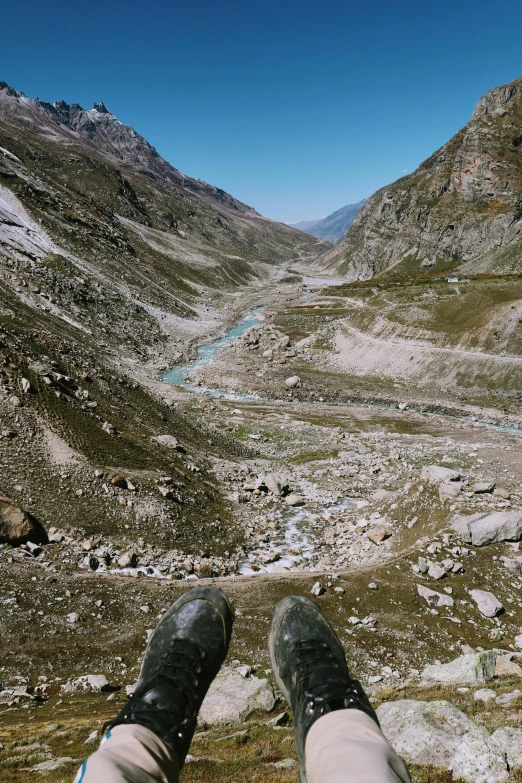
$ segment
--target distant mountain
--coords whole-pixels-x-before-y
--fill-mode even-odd
[[[322,260],[325,265],[350,280],[368,279],[390,270],[396,275],[426,267],[438,272],[461,265],[460,273],[487,272],[520,272],[522,268],[522,77],[509,84],[492,89],[480,99],[468,123],[412,173],[381,189],[369,198],[343,241],[326,253]]]
[[[315,237],[329,241],[335,244],[344,238],[349,228],[353,222],[357,214],[366,201],[364,199],[356,204],[347,205],[328,216],[317,220],[307,221],[303,221],[295,224],[291,224],[293,228],[298,229]]]
[[[323,218],[319,218],[314,220],[304,221],[289,224],[293,228],[297,229],[306,233],[310,233],[310,229],[315,226],[323,220]]]

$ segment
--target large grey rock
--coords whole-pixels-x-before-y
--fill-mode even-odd
[[[202,705],[199,715],[199,719],[203,724],[214,725],[240,722],[246,720],[251,714],[257,710],[269,712],[275,707],[276,699],[272,686],[268,680],[255,677],[245,678],[235,669],[224,667],[213,682]]]
[[[522,730],[512,727],[503,727],[495,731],[489,739],[490,744],[498,748],[499,751],[503,752],[510,770],[515,769],[522,766]]]
[[[503,607],[499,600],[489,591],[477,590],[471,590],[470,595],[477,605],[478,608],[482,615],[486,617],[495,617],[503,611]]]
[[[465,714],[446,701],[431,701],[400,700],[380,705],[377,709],[377,714],[383,732],[398,754],[411,763],[430,765],[441,768],[448,769],[463,736],[470,732],[476,725]]]
[[[440,593],[424,586],[425,585],[417,584],[418,594],[426,600],[429,605],[454,607],[454,600],[449,595]]]
[[[300,377],[296,375],[297,376],[292,376],[286,379],[285,381],[285,385],[289,388],[295,388],[299,386],[301,382],[301,381]]]
[[[465,654],[446,664],[427,665],[422,672],[422,680],[429,682],[436,682],[461,685],[466,684],[472,685],[484,683],[492,679],[495,675],[496,651],[492,650],[480,652]]]
[[[479,513],[467,516],[458,517],[453,523],[453,527],[459,537],[463,542],[470,543],[476,546],[482,546],[507,540],[517,541],[522,538],[522,509],[517,510]]]
[[[152,439],[161,445],[171,449],[176,450],[179,445],[179,442],[176,437],[168,434],[164,434],[166,435],[161,435],[152,437]]]
[[[522,667],[513,661],[508,653],[508,655],[498,655],[496,661],[495,676],[499,677],[499,676],[522,677]]]
[[[460,495],[461,489],[461,483],[457,481],[452,481],[448,482],[442,483],[439,486],[439,496],[441,501],[451,500]]]
[[[30,768],[31,771],[46,775],[50,772],[57,770],[75,763],[78,763],[77,760],[71,757],[57,757],[41,762]]]
[[[65,683],[62,687],[62,691],[67,693],[78,692],[91,692],[95,693],[113,691],[118,689],[118,686],[111,686],[108,681],[105,675],[94,675],[84,675],[74,680],[71,680]]]
[[[433,484],[447,483],[451,481],[458,481],[461,476],[460,472],[456,470],[435,465],[429,465],[423,467],[421,474],[421,480],[426,480]]]
[[[449,767],[455,779],[461,778],[472,783],[502,783],[509,779],[505,754],[497,745],[493,743],[488,733],[483,727],[475,726],[469,733],[463,736]]]

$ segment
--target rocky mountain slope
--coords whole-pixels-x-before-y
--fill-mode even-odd
[[[318,238],[334,243],[338,242],[344,237],[359,211],[365,203],[365,199],[355,204],[346,205],[325,218],[313,221],[304,221],[299,223],[293,224],[293,227]]]
[[[103,530],[121,541],[141,539],[185,551],[201,552],[207,522],[223,528],[222,551],[235,552],[238,540],[227,502],[208,470],[213,453],[222,457],[249,452],[233,438],[211,433],[195,414],[188,417],[174,404],[172,387],[160,383],[161,374],[203,334],[216,334],[242,311],[241,291],[263,289],[268,279],[284,277],[287,263],[317,255],[326,243],[266,219],[221,190],[180,174],[142,138],[98,103],[89,111],[63,103],[45,104],[0,83],[0,492],[31,511],[47,530],[59,521],[69,530],[80,524],[87,535]],[[121,474],[136,488],[128,498],[116,498]],[[104,480],[93,479],[96,470]],[[166,436],[168,443],[153,439]]]
[[[305,227],[301,224],[295,225],[303,231],[311,235],[335,244],[344,238],[358,213],[365,203],[364,199],[354,204],[347,205],[336,211],[330,215]]]
[[[396,274],[425,267],[443,271],[460,267],[464,272],[495,271],[520,271],[522,263],[522,77],[511,83],[491,90],[479,100],[468,124],[413,172],[374,194],[359,213],[343,242],[325,254],[325,265],[342,273],[348,280],[367,279],[391,270]]]

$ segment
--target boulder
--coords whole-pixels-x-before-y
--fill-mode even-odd
[[[134,551],[130,550],[120,556],[117,560],[118,565],[123,568],[135,568],[139,559],[137,555]]]
[[[0,543],[7,543],[14,546],[31,541],[35,543],[47,543],[48,539],[45,531],[41,524],[28,512],[16,505],[15,501],[0,493]]]
[[[438,580],[446,576],[446,569],[437,563],[431,562],[428,569],[428,574],[432,579]]]
[[[152,437],[152,439],[161,445],[173,450],[177,450],[179,443],[178,439],[174,436],[166,434]]]
[[[463,736],[449,767],[455,779],[463,779],[472,783],[502,783],[509,779],[505,754],[493,741],[484,727],[475,726],[470,732]]]
[[[454,481],[456,482],[460,480],[461,476],[460,472],[456,470],[435,465],[429,465],[423,467],[421,474],[421,480],[425,480],[433,484],[437,484],[446,483]]]
[[[67,693],[82,692],[89,692],[93,693],[108,692],[118,690],[120,686],[114,686],[110,685],[105,675],[84,675],[74,680],[71,680],[65,683],[62,687],[62,691]]]
[[[428,604],[435,605],[439,607],[443,606],[454,607],[454,600],[449,595],[440,593],[430,589],[421,584],[417,584],[418,594],[426,600]]]
[[[300,377],[296,375],[297,376],[292,376],[286,379],[285,381],[285,385],[289,388],[295,388],[299,386],[301,382],[301,381]]]
[[[497,655],[496,650],[487,651],[465,654],[446,664],[427,665],[422,672],[422,680],[426,682],[435,682],[460,685],[472,685],[484,683],[492,679],[495,674],[495,667]]]
[[[450,482],[445,482],[439,485],[439,496],[441,501],[451,500],[460,495],[461,490],[461,486],[460,482],[456,481],[452,481]]]
[[[240,722],[248,719],[251,714],[257,710],[269,712],[275,707],[276,699],[272,686],[268,680],[255,677],[245,678],[236,670],[226,666],[220,672],[213,682],[203,702],[199,715],[200,722],[207,725],[215,725]]]
[[[522,509],[512,510],[513,511],[481,512],[467,516],[458,517],[453,523],[453,527],[459,537],[463,542],[472,544],[476,546],[482,546],[493,543],[498,543],[506,540],[517,541],[522,538]]]
[[[499,676],[522,677],[522,667],[510,659],[512,657],[509,655],[498,655],[496,661],[495,676],[499,677]]]
[[[39,763],[30,768],[30,771],[37,772],[42,775],[46,775],[50,772],[75,764],[79,763],[78,760],[71,757],[56,757]]]
[[[448,769],[462,738],[474,728],[475,724],[462,712],[446,701],[434,701],[430,702],[410,700],[400,700],[380,705],[377,709],[377,715],[383,732],[397,753],[410,763],[425,765]]]
[[[479,482],[472,485],[471,490],[473,493],[478,494],[491,493],[495,488],[495,482]]]
[[[522,766],[522,730],[514,727],[503,727],[495,731],[489,739],[490,744],[496,747],[505,754],[506,760],[510,770],[517,768]]]
[[[486,703],[496,698],[496,693],[493,689],[486,688],[480,689],[476,691],[473,695],[474,701],[481,701]]]
[[[288,505],[294,507],[306,505],[303,496],[293,493],[286,496],[285,500]]]
[[[368,539],[374,543],[374,544],[378,544],[388,538],[392,535],[391,531],[384,525],[378,525],[370,530],[367,535]]]
[[[500,602],[491,592],[480,590],[471,590],[469,594],[476,604],[482,615],[486,617],[494,617],[503,612],[504,608]]]
[[[263,478],[260,485],[266,487],[268,491],[274,495],[278,496],[282,494],[284,488],[287,486],[283,480],[277,475],[272,473],[265,476]]]

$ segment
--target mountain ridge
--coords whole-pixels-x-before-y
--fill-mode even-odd
[[[366,279],[385,273],[401,274],[425,267],[442,271],[459,266],[466,272],[519,271],[522,266],[522,77],[508,84],[493,88],[480,98],[467,124],[412,172],[373,194],[360,211],[342,242],[322,257],[325,268],[334,269],[349,280]]]
[[[294,224],[289,224],[303,232],[316,237],[333,243],[334,244],[340,241],[345,235],[359,211],[365,203],[365,198],[359,202],[347,205],[324,217],[316,220],[304,221]]]

